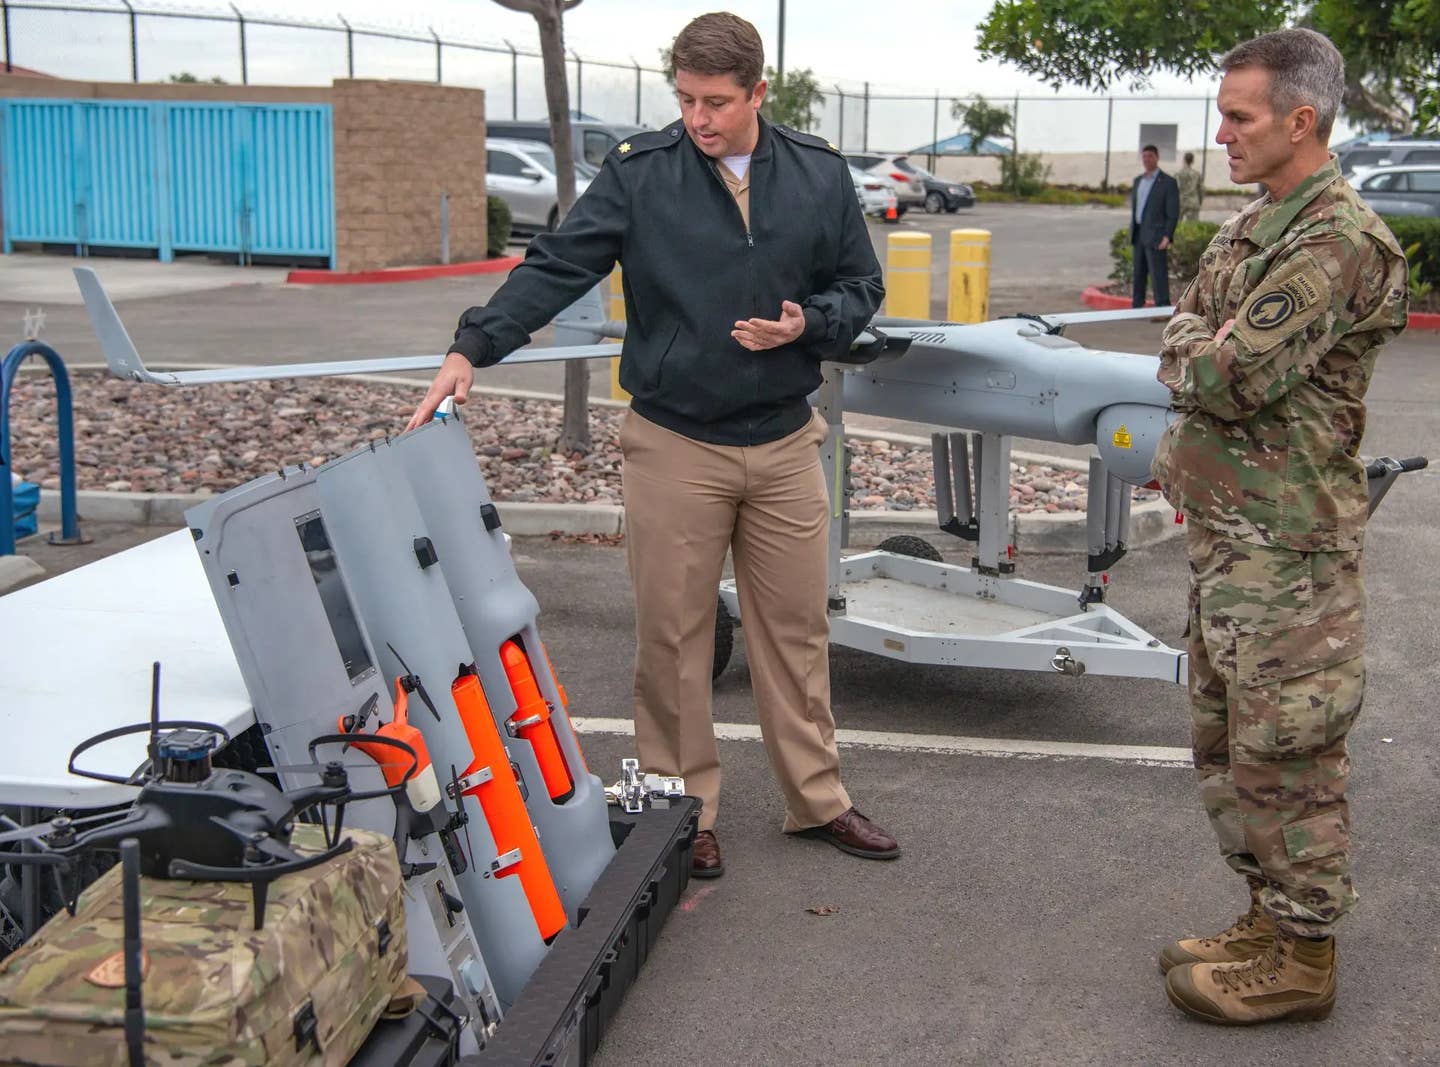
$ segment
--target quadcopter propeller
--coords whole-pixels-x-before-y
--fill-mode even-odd
[[[68,847],[72,842],[78,829],[102,823],[118,824],[134,816],[133,808],[78,817],[59,815],[45,822],[24,826],[18,824],[8,817],[0,816],[0,821],[12,828],[0,833],[0,846],[18,842],[36,844],[49,849]],[[64,857],[52,853],[56,862],[65,861]],[[8,861],[13,857],[7,854],[3,858]]]
[[[405,673],[397,678],[397,687],[401,688],[405,693],[416,692],[434,717],[437,722],[441,721],[441,717],[434,703],[425,689],[422,681],[419,676],[413,673],[393,645],[387,642],[387,647],[399,662]]]

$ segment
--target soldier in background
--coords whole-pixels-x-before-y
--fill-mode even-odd
[[[1368,511],[1367,477],[1357,452],[1365,429],[1365,396],[1379,348],[1402,330],[1407,320],[1407,264],[1392,234],[1343,179],[1327,142],[1344,86],[1343,60],[1331,41],[1310,30],[1273,32],[1241,45],[1223,58],[1218,142],[1226,146],[1232,182],[1262,182],[1269,192],[1227,222],[1212,242],[1164,335],[1159,374],[1179,414],[1156,450],[1155,471],[1169,501],[1186,516],[1191,577],[1188,642],[1194,754],[1204,802],[1228,864],[1249,882],[1251,907],[1233,926],[1214,937],[1173,942],[1160,954],[1170,1000],[1189,1015],[1226,1025],[1322,1018],[1331,1011],[1337,986],[1333,927],[1356,900],[1350,876],[1346,736],[1361,707],[1364,685],[1362,543]]]
[[[1175,176],[1179,189],[1180,221],[1198,221],[1202,197],[1202,181],[1200,173],[1193,166],[1195,157],[1193,152],[1186,152],[1183,158],[1184,165]]]

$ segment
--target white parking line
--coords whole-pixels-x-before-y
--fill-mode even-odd
[[[838,745],[894,751],[1029,759],[1046,758],[1071,759],[1076,758],[1095,759],[1151,766],[1192,767],[1192,755],[1189,749],[1163,746],[1113,745],[1035,740],[1013,740],[844,729],[836,729]],[[633,721],[627,719],[578,717],[572,722],[580,734],[634,735]],[[716,739],[738,741],[758,741],[762,738],[758,725],[717,722],[714,726]]]

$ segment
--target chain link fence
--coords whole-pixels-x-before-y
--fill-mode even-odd
[[[128,0],[90,0],[83,4],[41,0],[0,0],[1,71],[28,67],[45,74],[88,81],[158,82],[181,76],[232,84],[327,85],[336,78],[410,79],[484,89],[491,118],[537,118],[546,113],[540,54],[525,48],[355,25],[338,14],[334,22],[308,21],[232,12],[197,13],[136,6]],[[1162,166],[1178,165],[1180,154],[1193,150],[1210,186],[1225,184],[1224,154],[1211,144],[1215,120],[1211,97],[1012,96],[990,101],[1012,112],[1012,135],[996,139],[1002,149],[1041,155],[1054,183],[1108,188],[1127,183],[1138,170],[1139,147],[1152,141],[1161,148]],[[949,141],[962,131],[951,113],[952,101],[970,102],[972,95],[939,92],[923,95],[873,91],[868,83],[828,85],[812,110],[813,130],[848,152],[905,153],[925,158],[930,169],[950,179],[999,181],[998,157],[971,154]],[[660,69],[571,53],[567,65],[574,111],[617,124],[660,127],[676,118],[676,101]]]

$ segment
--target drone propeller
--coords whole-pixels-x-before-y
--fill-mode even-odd
[[[397,678],[397,687],[401,689],[406,693],[415,692],[419,695],[422,701],[432,714],[437,722],[441,721],[441,717],[435,705],[425,689],[422,681],[418,675],[413,673],[393,645],[387,642],[387,647],[400,664],[405,673]],[[397,692],[397,705],[399,695]]]
[[[229,742],[232,737],[225,728],[217,724],[196,720],[160,720],[153,717],[149,721],[116,728],[95,735],[83,741],[72,750],[67,768],[69,772],[78,776],[120,785],[141,786],[155,777],[155,758],[160,730],[190,729],[210,732],[219,736],[221,746]],[[149,734],[151,739],[146,749],[152,754],[148,766],[127,777],[83,769],[76,766],[76,760],[81,754],[106,742],[141,733]]]
[[[36,844],[46,849],[57,850],[66,848],[73,843],[78,829],[102,823],[118,823],[132,819],[134,815],[133,808],[117,811],[109,811],[81,817],[58,815],[48,821],[26,826],[18,825],[9,817],[0,816],[0,822],[12,828],[0,834],[0,846],[18,842]],[[7,862],[14,860],[18,854],[6,853],[3,858]],[[51,856],[57,861],[65,859],[63,855],[53,852]]]

